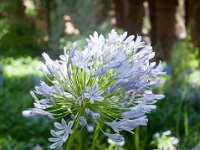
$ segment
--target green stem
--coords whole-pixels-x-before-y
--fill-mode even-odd
[[[113,149],[115,145],[113,142],[112,145],[111,143],[107,150],[113,150]]]
[[[77,115],[74,127],[73,128],[73,132],[69,138],[69,140],[66,147],[66,150],[71,150],[71,148],[73,144],[75,137],[76,136],[79,125],[79,119],[81,115],[83,110],[80,110]]]
[[[186,91],[183,91],[179,105],[178,110],[178,116],[176,124],[176,135],[179,139],[180,138],[179,131],[180,133],[179,129],[180,131],[180,124],[181,114],[181,110],[184,100],[184,99],[186,95]]]
[[[71,150],[71,148],[73,144],[75,137],[76,133],[77,135],[77,130],[79,125],[79,121],[77,120],[75,123],[74,127],[73,128],[73,132],[69,138],[69,140],[67,144],[66,150]],[[79,118],[78,116],[77,118]]]
[[[95,150],[95,148],[97,140],[99,133],[100,128],[99,125],[97,125],[95,130],[94,137],[91,148],[91,150]]]
[[[188,108],[184,107],[184,123],[185,135],[187,136],[189,133],[188,120],[188,114],[187,109]]]
[[[139,128],[136,128],[135,131],[135,148],[136,150],[140,150],[139,136]]]

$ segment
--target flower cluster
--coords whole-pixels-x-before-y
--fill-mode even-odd
[[[63,56],[62,54],[59,60],[52,60],[45,52],[42,56],[45,58],[45,63],[41,63],[40,69],[49,81],[48,84],[42,81],[31,93],[32,96],[35,100],[34,107],[24,111],[22,115],[26,116],[45,115],[51,118],[58,119],[62,119],[61,123],[55,122],[54,124],[57,129],[56,131],[52,130],[51,133],[53,137],[48,139],[52,142],[51,148],[59,148],[67,141],[68,137],[79,129],[86,128],[89,132],[93,132],[95,127],[100,128],[104,135],[116,142],[124,142],[124,137],[119,133],[123,130],[133,133],[133,129],[139,126],[145,126],[148,120],[147,119],[146,114],[150,112],[156,108],[155,104],[157,100],[161,100],[164,96],[160,94],[156,94],[152,93],[152,89],[160,84],[160,79],[157,77],[165,74],[161,63],[157,64],[149,61],[155,56],[151,46],[145,44],[142,40],[141,36],[127,36],[127,32],[120,35],[113,29],[106,38],[96,32],[85,41],[85,46],[82,51],[78,50],[76,43],[73,43],[68,53],[65,47]],[[113,131],[110,133],[106,133],[101,127],[106,125]]]

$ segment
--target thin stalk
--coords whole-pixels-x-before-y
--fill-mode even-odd
[[[71,150],[71,148],[73,144],[75,137],[75,136],[77,133],[77,132],[79,125],[79,119],[82,112],[82,109],[78,114],[76,119],[75,124],[73,128],[73,132],[69,138],[69,140],[66,147],[66,150]]]
[[[112,145],[111,143],[107,150],[113,150],[113,149],[115,145],[113,142]]]
[[[184,125],[185,135],[187,136],[189,133],[188,118],[188,114],[186,106],[184,108]]]
[[[95,130],[94,137],[91,148],[91,150],[95,150],[95,148],[97,140],[99,133],[100,129],[99,125],[97,125]]]
[[[180,137],[179,131],[180,129],[180,124],[181,114],[181,110],[184,100],[184,99],[186,95],[186,91],[183,91],[180,102],[178,108],[178,116],[176,124],[176,135],[179,139]]]
[[[136,150],[140,150],[139,136],[139,128],[136,128],[135,133],[135,148]]]
[[[78,124],[79,126],[79,121],[76,121],[74,126],[72,135],[69,137],[69,140],[67,144],[66,150],[71,150],[71,148],[73,144],[75,137],[76,133],[77,135]]]

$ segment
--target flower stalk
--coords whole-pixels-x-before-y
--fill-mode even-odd
[[[79,123],[80,122],[76,121],[74,126],[72,135],[70,137],[66,147],[66,150],[71,150],[71,149],[73,145],[74,140],[77,133]]]
[[[91,150],[95,150],[95,148],[98,137],[100,129],[99,125],[97,125],[94,133],[94,138],[92,143]]]

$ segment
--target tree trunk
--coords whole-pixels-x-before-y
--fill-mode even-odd
[[[151,25],[152,27],[150,32],[151,32],[152,45],[158,50],[159,50],[159,55],[160,59],[164,59],[165,60],[169,59],[171,50],[172,50],[173,45],[174,41],[175,17],[176,7],[178,3],[177,0],[149,0],[150,16]]]
[[[105,22],[109,15],[109,13],[108,13],[111,8],[111,1],[109,0],[96,0],[95,10],[96,16],[96,25],[99,25]]]
[[[194,9],[194,19],[192,29],[192,38],[194,42],[194,44],[198,47],[200,47],[200,13],[199,15],[200,7],[200,0],[195,4],[196,6]]]
[[[144,12],[144,8],[143,4],[144,0],[128,0],[129,8],[128,15],[128,19],[126,19],[127,25],[127,30],[129,34],[135,34],[133,35],[137,34],[141,35],[142,33],[143,22]]]
[[[17,2],[16,10],[16,14],[18,14],[18,16],[21,22],[25,24],[26,24],[28,20],[25,13],[25,5],[24,7],[23,2],[24,1],[20,0]]]
[[[148,0],[149,8],[149,17],[151,25],[150,33],[149,33],[152,45],[155,46],[157,40],[157,36],[156,32],[155,32],[157,28],[156,19],[155,20],[156,16],[156,12],[157,14],[156,9],[156,4],[155,0]]]
[[[23,1],[24,0],[13,0],[12,2],[8,0],[2,0],[2,1],[0,5],[11,6],[6,8],[2,7],[3,8],[1,12],[0,12],[3,18],[5,18],[9,20],[9,22],[13,22],[17,21],[17,22],[22,24],[25,25],[30,25],[31,27],[32,23],[31,19],[26,16],[25,11],[25,7]]]
[[[194,1],[192,0],[185,0],[185,23],[187,27],[190,21],[188,20],[190,20],[191,12],[191,7],[190,9],[191,4],[190,6],[191,1]]]
[[[116,27],[119,28],[125,29],[126,27],[127,10],[126,7],[127,9],[127,0],[114,0],[114,8],[116,23]]]
[[[57,42],[59,39],[59,38],[63,36],[64,34],[65,23],[64,18],[63,18],[66,12],[66,8],[65,1],[63,0],[59,1],[52,1],[51,5],[50,3],[50,8],[51,10],[49,16],[50,14],[50,25],[51,23],[50,30],[50,40],[53,41]]]
[[[37,30],[40,30],[38,31],[42,32],[43,35],[48,35],[48,14],[47,10],[48,12],[47,7],[48,3],[49,3],[51,2],[47,1],[43,3],[42,4],[41,0],[34,0],[36,12],[37,13],[35,18],[35,22]]]
[[[187,27],[191,28],[191,30],[192,40],[195,46],[200,47],[200,19],[200,0],[186,0],[185,4],[187,9],[186,10],[186,22]]]

